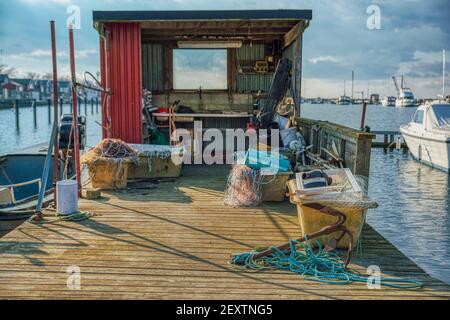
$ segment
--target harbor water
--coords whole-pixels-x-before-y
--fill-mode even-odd
[[[366,221],[407,256],[431,275],[450,284],[450,242],[449,175],[441,171],[419,164],[411,158],[406,150],[394,150],[372,149],[371,170],[369,188],[369,195],[379,203],[379,208],[370,210]],[[48,122],[47,106],[37,107],[37,127],[34,124],[32,108],[20,108],[20,130],[15,129],[15,114],[13,109],[0,109],[0,154],[41,142],[47,141],[51,131],[51,126]],[[358,128],[360,124],[361,105],[303,104],[302,109],[302,117],[330,121],[354,128]],[[402,108],[384,107],[380,105],[369,105],[366,116],[366,124],[373,130],[398,130],[400,125],[408,122],[415,108]],[[101,122],[101,114],[96,112],[96,107],[81,105],[81,115],[87,115],[87,146],[94,146],[100,139],[102,127],[95,121]],[[69,106],[64,106],[65,111],[69,111]]]

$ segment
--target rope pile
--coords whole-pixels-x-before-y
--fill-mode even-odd
[[[260,185],[261,177],[260,172],[245,165],[234,165],[228,178],[224,199],[224,204],[233,207],[243,207],[254,206],[260,203],[261,199],[261,194]]]
[[[31,216],[28,220],[29,223],[38,224],[50,224],[55,223],[61,221],[72,221],[76,222],[85,220],[90,218],[96,215],[95,213],[86,211],[79,211],[77,212],[72,214],[66,215],[59,214],[55,212],[55,215],[56,219],[52,220],[36,220],[36,216],[35,215]],[[53,211],[51,210],[47,208],[48,211]]]
[[[279,269],[293,272],[301,276],[305,279],[330,284],[350,284],[355,282],[368,283],[371,279],[368,277],[346,269],[344,263],[335,250],[329,251],[323,249],[318,241],[314,241],[318,249],[314,252],[307,238],[304,243],[293,240],[290,240],[290,247],[286,250],[280,250],[274,246],[270,248],[274,251],[269,255],[256,259],[253,257],[259,252],[255,251],[243,253],[231,257],[230,263],[235,266],[256,271],[267,269]],[[419,288],[424,285],[420,282],[413,279],[399,278],[391,278],[381,277],[379,284],[393,288],[408,289]]]

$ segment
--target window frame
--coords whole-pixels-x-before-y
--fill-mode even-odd
[[[222,48],[178,48],[176,47],[171,49],[172,75],[172,90],[175,92],[185,92],[189,93],[194,92],[199,92],[198,88],[196,89],[192,89],[175,88],[175,51],[178,50],[182,51],[185,50],[224,50],[226,58],[225,71],[225,88],[207,89],[202,88],[202,92],[228,92],[230,87],[229,78],[229,50],[226,48],[220,49]]]
[[[424,117],[425,113],[424,110],[416,110],[415,114],[414,112],[413,122],[417,124],[424,124]],[[421,116],[421,120],[420,122],[418,121],[417,120],[419,113]]]

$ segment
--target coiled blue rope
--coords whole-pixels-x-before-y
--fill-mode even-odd
[[[247,269],[257,270],[270,269],[278,269],[290,271],[300,275],[305,279],[330,284],[349,284],[355,282],[368,282],[369,278],[348,270],[346,270],[344,263],[335,250],[326,252],[322,247],[318,241],[314,241],[318,248],[315,253],[307,238],[304,243],[293,240],[290,240],[290,248],[286,250],[280,250],[275,247],[270,247],[273,253],[255,260],[254,257],[258,252],[255,251],[243,253],[232,256],[230,263],[236,266],[241,266]],[[384,286],[401,289],[410,289],[419,288],[424,285],[417,280],[404,278],[391,278],[381,277],[379,283]]]

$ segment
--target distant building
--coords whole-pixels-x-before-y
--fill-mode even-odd
[[[9,76],[5,74],[0,74],[1,98],[4,99],[35,99],[38,101],[44,101],[53,97],[53,80],[39,79],[23,79],[9,78]],[[60,80],[62,81],[58,81],[58,94],[59,98],[70,99],[71,95],[71,81]],[[96,91],[83,88],[79,88],[78,93],[80,98],[89,100],[99,98],[100,94]]]
[[[10,82],[10,79],[8,74],[0,74],[0,98],[5,98],[5,92],[3,88],[3,84],[4,85]]]

